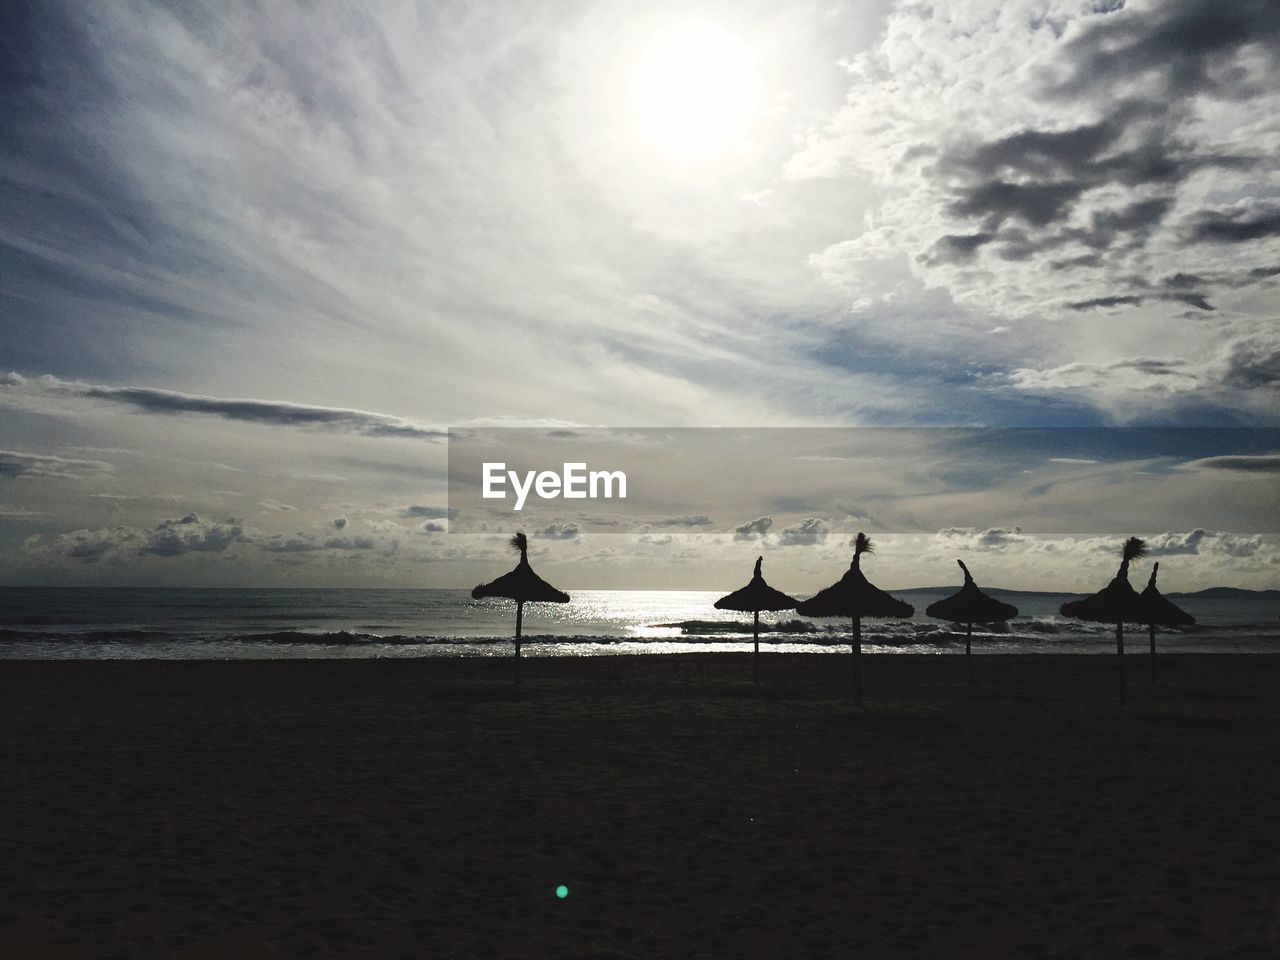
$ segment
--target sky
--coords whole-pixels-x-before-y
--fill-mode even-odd
[[[929,513],[882,501],[875,512],[781,503],[753,470],[711,475],[690,502],[725,491],[715,533],[532,531],[539,568],[561,586],[736,586],[762,551],[780,587],[816,590],[846,565],[851,525],[882,537],[876,577],[899,586],[952,582],[958,550],[983,582],[1026,588],[1094,589],[1114,570],[1121,531],[1099,525],[1084,505],[1104,496],[1165,554],[1161,585],[1280,587],[1280,540],[1274,535],[1280,418],[1280,21],[1271,2],[825,2],[181,3],[66,3],[4,4],[0,32],[0,584],[470,586],[510,563],[499,536],[449,533],[447,478],[449,428],[794,427],[1185,428],[1176,450],[1040,449],[1008,477],[938,462],[949,509]],[[833,462],[831,479],[857,501],[867,471]],[[939,490],[912,482],[901,493],[916,500]]]

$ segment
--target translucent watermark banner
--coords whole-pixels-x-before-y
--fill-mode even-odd
[[[1268,428],[858,428],[487,428],[450,430],[448,444],[448,530],[453,533],[495,533],[520,528],[542,537],[566,539],[584,533],[714,533],[744,540],[764,536],[796,544],[847,531],[894,533],[934,532],[952,527],[1014,529],[1030,534],[1119,533],[1142,530],[1207,528],[1268,533],[1280,531],[1280,429]]]

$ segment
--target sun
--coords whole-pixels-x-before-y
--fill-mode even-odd
[[[747,119],[753,91],[749,52],[743,43],[718,25],[697,21],[676,26],[656,36],[642,58],[635,76],[633,107],[639,135],[648,144],[666,153],[694,158],[725,148],[742,130]]]

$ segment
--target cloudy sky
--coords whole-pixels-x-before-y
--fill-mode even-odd
[[[1280,21],[1270,0],[1125,2],[610,2],[287,4],[5,3],[0,35],[0,583],[469,585],[495,568],[496,538],[447,533],[445,430],[481,426],[898,426],[1254,428],[1240,449],[1178,447],[1155,458],[1122,447],[1044,454],[1013,480],[952,471],[948,493],[969,492],[973,517],[893,513],[900,544],[877,559],[888,582],[950,582],[955,550],[975,551],[1005,585],[1085,588],[1113,567],[1114,531],[1090,529],[1078,485],[1026,479],[1025,470],[1106,472],[1109,495],[1179,560],[1161,569],[1173,588],[1211,582],[1280,586],[1280,545],[1268,525],[1280,463],[1280,83]],[[716,521],[727,534],[594,536],[556,528],[535,542],[562,585],[725,586],[760,549],[779,551],[777,581],[798,590],[833,580],[859,511],[798,513],[732,496]],[[1190,479],[1150,511],[1151,475]],[[1057,506],[1066,537],[1044,538],[1033,521]],[[1225,496],[1253,506],[1255,520],[1216,509]],[[832,463],[832,481],[858,485],[852,466]],[[750,473],[708,481],[745,490]]]

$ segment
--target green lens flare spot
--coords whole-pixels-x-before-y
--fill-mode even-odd
[[[562,884],[556,887],[555,892],[557,898],[564,899],[568,896],[569,890],[567,886]]]

